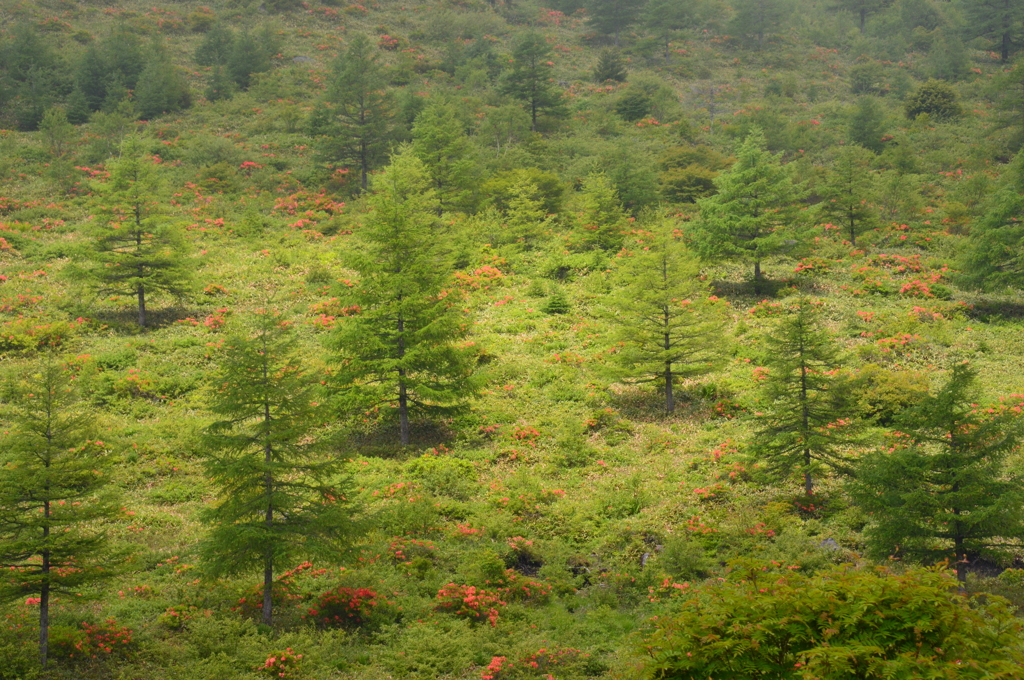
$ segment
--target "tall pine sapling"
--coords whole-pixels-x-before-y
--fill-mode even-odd
[[[332,340],[340,355],[335,379],[340,402],[346,411],[389,405],[397,411],[401,443],[406,446],[410,440],[410,414],[414,411],[430,414],[449,413],[463,406],[478,390],[473,374],[473,353],[461,343],[469,327],[462,313],[444,291],[453,271],[444,256],[436,211],[437,202],[421,162],[408,150],[393,157],[392,162],[373,182],[374,194],[367,200],[372,208],[361,234],[362,247],[352,255],[348,266],[358,272],[359,282],[349,292],[349,303],[360,311],[342,320]]]
[[[428,177],[437,198],[437,215],[452,209],[470,210],[474,201],[474,188],[479,185],[479,172],[473,152],[474,148],[465,132],[453,105],[443,102],[429,104],[418,116],[412,128],[412,150],[424,165]]]
[[[544,37],[537,33],[527,33],[522,36],[514,47],[512,58],[512,68],[505,74],[500,88],[503,93],[522,102],[530,116],[532,132],[536,132],[538,128],[538,120],[541,114],[562,115],[564,111],[561,92],[556,90],[552,77],[552,52]]]
[[[838,147],[828,173],[818,189],[821,200],[817,207],[818,220],[832,220],[848,237],[852,246],[856,246],[857,235],[865,231],[873,223],[876,213],[869,204],[873,184],[869,164],[872,154],[865,148],[855,145]]]
[[[5,575],[0,581],[0,597],[8,600],[32,595],[39,600],[39,655],[42,666],[47,666],[50,604],[53,594],[79,591],[84,585],[113,574],[112,568],[117,561],[102,530],[102,521],[114,517],[119,508],[105,492],[107,462],[103,443],[92,436],[94,418],[77,395],[70,372],[51,357],[27,377],[11,385],[10,403],[6,405],[0,461],[0,563]]]
[[[698,201],[701,216],[691,231],[694,248],[702,257],[710,259],[739,259],[753,264],[755,290],[759,292],[762,279],[761,263],[767,257],[785,251],[789,245],[785,236],[787,230],[792,231],[796,210],[795,205],[800,196],[787,171],[776,157],[767,151],[763,134],[758,131],[748,136],[739,149],[735,164],[715,179],[718,194]]]
[[[138,139],[128,139],[122,144],[122,157],[111,164],[109,180],[96,186],[100,225],[97,229],[92,257],[95,263],[92,272],[101,293],[130,295],[136,298],[139,327],[147,327],[147,299],[158,291],[178,296],[183,295],[189,287],[190,277],[184,257],[184,245],[179,233],[166,215],[159,201],[160,191],[159,168],[145,156]]]
[[[955,365],[945,385],[899,417],[889,448],[875,452],[860,462],[852,491],[855,501],[871,515],[872,520],[866,532],[871,550],[879,559],[894,554],[927,563],[953,557],[959,582],[965,584],[968,561],[976,557],[1011,558],[1024,537],[1024,479],[1007,465],[1009,456],[1018,449],[1024,425],[1017,410],[1003,407],[985,408],[978,407],[977,371],[965,363]]]
[[[977,288],[997,289],[1005,287],[1019,287],[1024,281],[1024,226],[1019,219],[1024,206],[1024,152],[1020,152],[1012,161],[1001,179],[1000,187],[986,200],[983,216],[973,224],[970,236],[960,257],[961,280]]]
[[[852,456],[847,449],[857,442],[855,423],[836,374],[841,365],[832,340],[821,324],[815,302],[801,297],[792,311],[765,340],[767,374],[764,380],[758,414],[754,418],[752,453],[763,462],[768,473],[781,479],[799,471],[803,476],[805,494],[813,495],[813,476],[822,466],[847,475],[852,469]]]
[[[294,334],[278,315],[264,311],[257,314],[252,328],[232,334],[223,345],[219,367],[211,382],[213,389],[211,410],[218,419],[206,430],[204,452],[206,470],[218,488],[217,501],[204,515],[211,528],[202,550],[208,573],[214,577],[261,570],[263,574],[262,623],[272,624],[274,569],[303,557],[336,560],[354,532],[353,511],[344,498],[346,482],[341,475],[343,462],[317,447],[313,384],[296,355]]]
[[[666,224],[657,233],[641,236],[627,246],[619,256],[612,278],[612,292],[606,299],[607,320],[613,325],[612,338],[622,346],[612,358],[616,377],[639,383],[653,382],[663,386],[666,412],[673,413],[675,406],[674,385],[680,380],[704,375],[714,369],[724,351],[724,304],[710,298],[707,285],[699,281],[699,263]]]
[[[350,42],[348,48],[333,64],[324,106],[318,108],[311,118],[311,133],[316,137],[320,154],[329,164],[355,168],[359,170],[361,190],[366,191],[369,184],[369,172],[385,160],[393,135],[394,103],[387,86],[384,70],[377,60],[376,50],[366,36],[358,33]]]

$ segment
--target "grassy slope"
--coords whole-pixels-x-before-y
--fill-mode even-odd
[[[197,580],[192,551],[203,531],[195,516],[213,498],[195,459],[196,435],[207,421],[203,381],[215,363],[221,321],[263,305],[268,295],[301,320],[302,349],[314,374],[325,364],[324,330],[311,307],[332,297],[332,282],[352,275],[336,264],[360,221],[357,203],[333,219],[336,234],[319,236],[332,217],[314,213],[315,225],[292,226],[312,203],[291,214],[279,199],[300,190],[313,165],[307,141],[281,114],[295,105],[303,116],[314,105],[310,95],[346,34],[358,30],[410,37],[441,30],[429,7],[389,3],[344,16],[345,31],[304,11],[273,18],[287,37],[280,67],[252,93],[141,126],[162,141],[180,216],[187,223],[199,288],[222,286],[172,309],[155,310],[159,326],[143,334],[133,328],[130,300],[99,300],[64,273],[90,213],[89,199],[56,196],[41,175],[45,158],[36,135],[3,133],[7,170],[0,193],[19,204],[1,218],[13,249],[1,251],[4,336],[15,337],[5,349],[4,367],[16,371],[33,358],[24,348],[45,324],[75,324],[65,346],[81,365],[112,437],[117,485],[124,489],[125,516],[111,526],[111,535],[139,546],[132,570],[84,600],[65,598],[58,604],[54,639],[66,639],[79,621],[112,618],[136,631],[132,654],[85,665],[61,661],[53,672],[57,677],[252,678],[269,655],[288,646],[305,655],[302,672],[316,678],[477,676],[493,656],[519,657],[542,648],[574,647],[593,655],[572,665],[570,674],[598,674],[630,665],[629,635],[663,604],[649,598],[670,571],[681,580],[699,578],[733,556],[749,555],[813,566],[855,558],[865,517],[845,503],[837,480],[822,480],[826,511],[800,514],[791,502],[799,484],[767,485],[757,480],[741,451],[750,434],[743,419],[718,416],[716,403],[756,410],[753,370],[762,359],[756,338],[774,321],[770,307],[795,290],[784,289],[767,305],[738,283],[747,273],[736,266],[708,271],[732,306],[736,349],[729,364],[703,384],[687,386],[687,400],[673,417],[660,414],[657,396],[642,388],[607,384],[599,369],[608,351],[596,311],[607,282],[600,270],[562,284],[539,277],[546,253],[497,253],[470,239],[470,272],[483,263],[495,264],[506,276],[465,294],[474,322],[472,338],[486,353],[487,389],[468,415],[450,423],[420,428],[411,451],[394,447],[387,424],[341,423],[350,438],[337,452],[352,459],[356,483],[376,526],[344,569],[296,576],[297,592],[319,593],[337,584],[375,588],[389,599],[375,632],[322,632],[303,627],[294,605],[281,606],[278,632],[262,633],[235,608],[256,578],[211,585]],[[795,277],[793,261],[770,261],[768,274],[823,299],[827,321],[856,367],[866,362],[933,373],[956,357],[972,357],[981,367],[986,391],[993,396],[1020,391],[1020,341],[1016,321],[979,320],[953,303],[910,298],[894,292],[921,274],[878,268],[890,295],[861,295],[858,271],[877,253],[916,257],[933,271],[951,263],[961,237],[935,233],[924,212],[911,223],[912,233],[934,239],[923,250],[882,229],[858,253],[825,234],[815,253],[831,266],[826,275]],[[795,123],[820,118],[821,126],[803,125],[810,150],[825,148],[841,129],[839,96],[850,57],[788,42],[772,54],[736,56],[723,44],[694,41],[663,76],[685,93],[695,62],[735,87],[731,108],[754,115],[771,72],[793,72],[819,85],[818,97],[777,105]],[[432,612],[434,593],[447,582],[488,585],[506,566],[517,566],[549,585],[552,595],[510,604],[494,629]],[[612,95],[586,83],[593,56],[578,21],[540,25],[560,45],[557,75],[572,83],[577,117],[549,148],[566,149],[601,121]],[[974,173],[985,167],[970,123],[907,131],[931,186],[925,202],[939,211],[957,181],[935,175],[961,166]],[[190,185],[210,159],[265,165],[224,194]],[[101,8],[70,3],[58,8],[75,28],[101,34],[110,20]],[[2,644],[31,646],[30,607],[10,605]],[[563,284],[573,305],[568,315],[543,314],[543,292]],[[166,36],[175,55],[186,64],[198,37],[186,34]],[[543,161],[569,178],[583,165],[561,156]],[[657,149],[671,131],[625,131]],[[879,340],[905,333],[920,338],[888,350]],[[516,29],[483,12],[503,42]],[[424,74],[424,92],[448,89],[436,75]],[[489,102],[487,91],[466,92],[469,107]],[[315,67],[287,65],[297,55],[312,55]],[[191,4],[156,5],[185,16]],[[421,49],[428,59],[438,56],[437,41]],[[830,537],[842,547],[833,553],[820,547]],[[193,71],[194,86],[201,91],[202,72]],[[977,301],[954,289],[954,300]],[[470,476],[452,460],[471,463]],[[44,15],[26,2],[23,13]]]

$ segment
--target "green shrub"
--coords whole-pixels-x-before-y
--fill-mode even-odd
[[[959,94],[950,84],[937,80],[930,80],[919,87],[917,91],[908,97],[904,105],[905,115],[912,120],[924,113],[937,119],[945,120],[957,118],[962,115],[962,108]]]
[[[410,462],[407,466],[407,470],[414,478],[418,479],[423,487],[435,495],[445,496],[459,500],[468,500],[477,486],[476,481],[477,471],[471,462],[457,458],[427,454]]]
[[[724,580],[711,582],[675,600],[676,614],[659,618],[656,631],[645,639],[645,677],[747,677],[800,679],[853,677],[948,678],[1018,678],[1024,653],[1021,640],[1024,624],[1015,618],[1003,598],[965,598],[958,594],[953,573],[939,569],[918,569],[899,574],[883,568],[853,568],[848,565],[809,575],[750,562],[736,564]]]

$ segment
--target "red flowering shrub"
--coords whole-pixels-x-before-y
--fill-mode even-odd
[[[558,649],[547,649],[543,648],[512,661],[506,657],[498,656],[492,658],[491,662],[481,675],[481,680],[511,680],[518,678],[555,677],[549,672],[552,668],[569,664],[586,657],[579,649],[570,648]]]
[[[56,631],[51,635],[50,648],[54,656],[79,660],[101,658],[114,655],[124,655],[131,650],[133,641],[133,630],[118,625],[115,619],[111,618],[100,624],[95,625],[84,622],[80,623],[80,629],[69,635]]]
[[[358,588],[340,587],[319,596],[313,606],[309,608],[304,618],[311,619],[320,627],[343,627],[354,628],[365,624],[378,604],[376,591],[366,588]]]
[[[293,677],[296,670],[303,655],[294,653],[290,647],[285,650],[271,654],[261,666],[258,666],[254,669],[261,672],[265,675],[275,678],[282,678]]]
[[[488,621],[491,626],[495,626],[499,615],[499,608],[507,604],[495,593],[489,592],[472,586],[449,583],[438,591],[436,598],[438,602],[434,607],[435,611],[447,613],[476,622]]]

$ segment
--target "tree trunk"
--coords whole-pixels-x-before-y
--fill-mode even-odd
[[[758,259],[754,264],[754,291],[756,294],[760,294],[762,289],[761,287],[762,279],[761,264]]]
[[[855,225],[855,218],[854,211],[851,209],[849,213],[850,224],[849,225],[849,229],[851,245],[855,247],[856,245],[855,236],[856,238]]]
[[[140,285],[137,289],[138,311],[138,323],[140,327],[145,328],[147,324],[146,313],[145,292],[144,287]]]
[[[50,585],[49,580],[50,566],[49,559],[51,553],[47,550],[43,550],[41,570],[43,579],[40,591],[39,638],[39,654],[41,667],[46,668],[48,659],[49,608]],[[43,537],[45,542],[49,535],[49,526],[43,526]],[[45,504],[45,515],[49,517],[49,502]]]
[[[400,437],[402,446],[408,446],[410,442],[410,438],[408,412],[408,399],[407,388],[405,379],[406,373],[405,368],[401,367],[398,370],[398,396],[400,427]],[[399,360],[404,359],[404,319],[399,315],[397,328],[398,330],[398,356]]]
[[[860,11],[860,32],[862,35],[865,33],[866,17],[867,11],[864,7]]]
[[[801,359],[800,372],[801,370],[800,383],[801,405],[801,424],[804,436],[807,437],[810,429],[809,419],[808,396],[807,378],[808,366],[806,366],[804,359],[806,353],[806,349],[801,338],[799,349]],[[812,459],[810,449],[805,445],[803,452],[804,456],[804,487],[807,496],[813,496],[813,482],[810,470]]]
[[[273,577],[273,569],[272,558],[269,553],[265,555],[264,582],[262,612],[262,623],[268,626],[272,625]],[[268,510],[268,516],[270,511]]]
[[[673,413],[674,409],[673,378],[671,366],[671,362],[666,361],[665,370],[665,385],[666,407],[667,413]]]
[[[674,413],[674,408],[673,382],[672,365],[671,360],[666,360],[665,365],[665,385],[666,407],[667,413]],[[669,332],[670,316],[670,311],[668,306],[663,306],[663,322],[664,326],[663,343],[663,348],[667,353],[671,348],[671,337]],[[662,263],[662,273],[663,279],[667,284],[668,278],[667,263],[663,258]]]
[[[963,536],[957,535],[954,540],[955,544],[955,570],[961,594],[967,594],[966,579],[967,557],[963,544]]]
[[[410,433],[408,413],[408,402],[407,389],[404,379],[405,369],[399,369],[399,406],[400,432],[401,442],[404,447],[410,444]]]
[[[264,460],[266,468],[264,483],[264,490],[266,498],[265,525],[267,535],[266,539],[269,543],[273,525],[273,476],[270,469],[272,462],[273,447],[268,440],[264,445]],[[262,623],[268,626],[272,625],[273,585],[273,561],[272,552],[268,544],[265,553],[263,602],[262,609]],[[264,383],[269,385],[271,377],[269,373],[265,353],[262,365],[262,376]],[[264,400],[264,423],[269,426],[272,420],[269,401]]]

